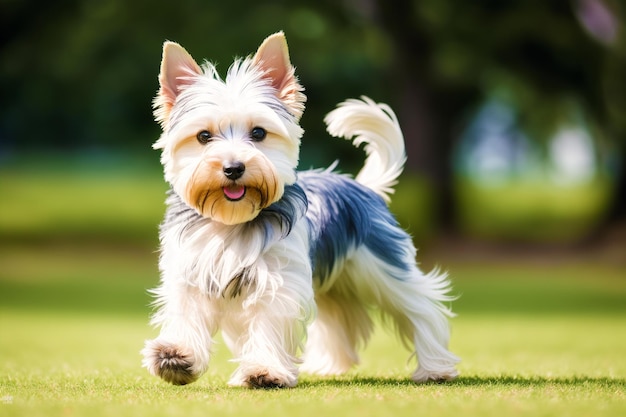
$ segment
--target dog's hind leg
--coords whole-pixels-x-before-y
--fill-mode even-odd
[[[362,246],[346,265],[346,269],[357,290],[361,292],[361,297],[377,305],[387,318],[391,318],[399,336],[410,349],[413,345],[419,365],[411,377],[415,382],[440,381],[453,379],[458,375],[455,364],[460,360],[448,350],[449,334],[448,318],[453,314],[443,303],[453,299],[449,294],[449,286],[446,276],[435,271],[424,275],[411,258],[411,253],[407,252],[404,264],[392,265],[379,258],[366,248]]]
[[[316,295],[317,315],[315,320],[308,329],[308,334],[304,357],[304,363],[300,369],[304,372],[322,375],[335,375],[345,373],[354,365],[358,364],[359,360],[357,349],[367,343],[372,330],[372,322],[366,309],[354,296],[344,294],[333,288],[328,292]]]

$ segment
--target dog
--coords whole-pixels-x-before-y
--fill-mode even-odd
[[[375,307],[393,324],[400,338],[418,358],[418,367],[410,376],[416,383],[451,380],[457,376],[457,357],[449,351],[450,284],[444,272],[422,273],[415,262],[416,250],[409,235],[401,228],[386,206],[406,159],[402,132],[393,110],[366,97],[344,101],[324,118],[330,135],[351,140],[356,147],[364,143],[365,164],[355,178],[335,172],[336,163],[324,170],[296,171],[303,128],[298,125],[307,101],[290,60],[285,34],[281,31],[266,38],[253,56],[235,60],[223,80],[212,63],[197,64],[184,48],[173,42],[164,42],[159,78],[160,88],[154,100],[154,115],[163,132],[152,147],[160,150],[165,179],[170,186],[165,217],[160,227],[160,285],[153,291],[155,308],[151,323],[161,329],[157,338],[145,342],[142,364],[153,374],[177,386],[193,382],[207,370],[216,333],[220,330],[238,365],[228,384],[252,388],[295,387],[300,371],[321,375],[343,374],[359,362],[358,352],[368,341],[374,324],[369,312]]]

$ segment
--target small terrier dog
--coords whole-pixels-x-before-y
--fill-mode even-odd
[[[336,163],[325,170],[296,171],[303,129],[298,125],[307,101],[290,60],[283,32],[266,37],[254,56],[234,61],[223,80],[210,62],[199,66],[183,47],[165,41],[159,77],[160,88],[154,102],[154,113],[164,132],[152,147],[160,149],[165,178],[170,186],[165,217],[160,228],[160,286],[154,290],[156,310],[151,322],[161,330],[158,337],[145,343],[143,364],[151,373],[180,386],[195,381],[208,367],[214,338],[219,328],[239,365],[228,383],[253,388],[294,387],[300,370],[321,375],[343,374],[359,361],[357,350],[368,342],[373,325],[369,310],[376,306],[393,324],[404,344],[417,356],[419,365],[411,377],[416,382],[451,380],[457,376],[457,357],[448,351],[450,310],[444,303],[452,300],[446,275],[435,271],[425,275],[415,263],[416,250],[409,235],[401,229],[386,205],[406,159],[402,133],[392,109],[367,98],[345,101],[324,118],[330,135],[351,139],[355,147],[365,143],[366,161],[355,179],[333,171]]]

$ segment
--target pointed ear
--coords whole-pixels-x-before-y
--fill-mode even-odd
[[[154,100],[154,114],[156,119],[163,127],[169,118],[170,111],[183,87],[192,83],[192,78],[197,75],[202,73],[201,69],[188,52],[178,44],[174,42],[166,41],[163,45],[163,52],[159,77],[160,88],[157,95]]]
[[[294,116],[299,120],[304,110],[304,105],[306,101],[306,96],[302,93],[303,89],[295,75],[295,70],[290,61],[286,39],[283,32],[281,31],[266,38],[257,51],[253,59],[254,64],[260,67],[264,72],[266,78],[270,80],[271,84],[276,90],[276,95],[287,107]]]

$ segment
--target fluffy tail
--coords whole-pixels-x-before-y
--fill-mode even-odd
[[[367,156],[363,167],[355,178],[358,182],[370,188],[378,194],[389,204],[390,196],[394,191],[393,187],[397,182],[397,178],[401,174],[406,158],[403,135],[394,112],[386,104],[376,103],[368,97],[362,96],[361,100],[355,99],[349,99],[340,104],[324,118],[328,132],[335,137],[341,137],[351,140],[355,148],[365,143],[364,150]]]

